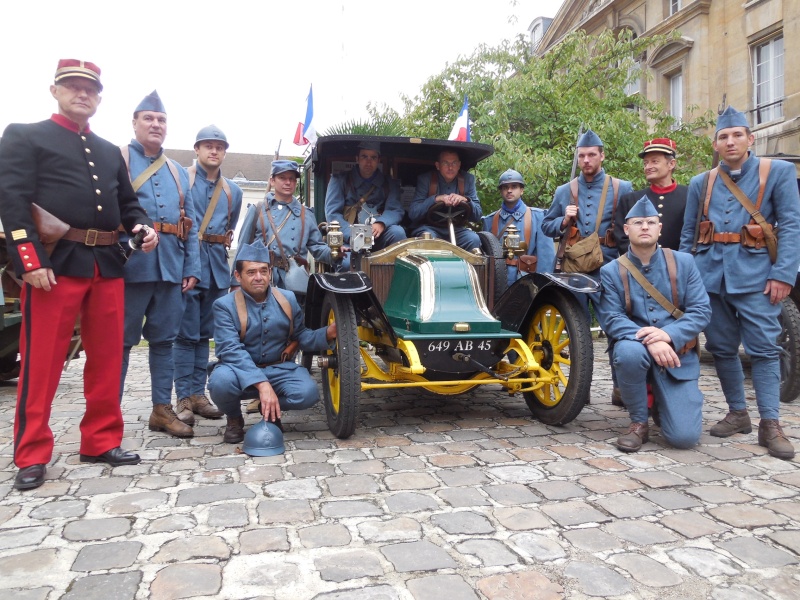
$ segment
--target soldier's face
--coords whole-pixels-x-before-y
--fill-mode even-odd
[[[442,152],[439,157],[439,159],[435,164],[435,166],[446,182],[449,183],[455,179],[459,172],[461,163],[458,154],[454,152]]]
[[[578,148],[578,165],[585,177],[592,177],[598,173],[602,167],[602,164],[604,160],[604,153],[601,148],[595,146],[591,147],[582,147]]]
[[[165,113],[150,111],[139,111],[133,122],[135,139],[146,148],[161,148],[167,133],[167,118]]]
[[[658,217],[652,217],[628,219],[624,226],[625,233],[629,238],[631,247],[652,247],[657,244],[661,231],[662,225]]]
[[[644,171],[645,178],[649,183],[670,182],[676,165],[676,160],[672,157],[659,152],[652,152],[645,155],[643,159]]]
[[[500,192],[505,203],[511,205],[515,205],[522,195],[524,188],[518,183],[511,183],[500,186]]]
[[[74,122],[84,122],[94,115],[101,101],[98,86],[93,82],[83,77],[70,77],[62,80],[58,84],[50,86],[51,93],[58,103],[60,113]]]
[[[754,136],[744,127],[732,127],[720,130],[717,134],[713,143],[714,150],[718,152],[721,159],[725,161],[727,165],[737,169],[746,158],[749,148],[754,142]]]
[[[297,176],[295,172],[283,172],[271,177],[270,182],[273,190],[276,196],[279,200],[287,200],[292,197],[297,187]]]
[[[195,148],[197,159],[200,164],[206,171],[220,167],[224,159],[226,152],[226,148],[224,143],[217,141],[210,140],[200,142]]]
[[[361,149],[357,157],[357,163],[361,177],[368,179],[373,176],[379,166],[380,155],[375,151]]]
[[[243,261],[241,272],[235,271],[234,275],[244,291],[256,300],[261,301],[265,297],[270,282],[271,274],[270,264],[250,261]]]

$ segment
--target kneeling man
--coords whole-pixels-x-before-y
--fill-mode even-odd
[[[616,445],[621,451],[634,452],[649,440],[647,384],[651,384],[654,398],[653,411],[658,411],[662,433],[669,443],[678,448],[689,448],[696,444],[701,433],[703,397],[698,386],[700,370],[697,337],[710,321],[711,310],[709,299],[691,255],[660,248],[658,242],[661,226],[657,211],[648,198],[644,195],[627,214],[624,229],[631,242],[627,253],[602,267],[600,271],[602,289],[597,315],[602,328],[613,342],[612,361],[617,377],[622,399],[630,414],[631,422],[628,433],[619,437]]]
[[[291,356],[299,345],[302,350],[320,353],[329,348],[336,335],[336,323],[316,330],[307,329],[303,323],[303,315],[293,292],[270,286],[269,252],[259,239],[253,244],[243,245],[238,252],[234,275],[241,288],[217,300],[214,305],[215,339],[215,352],[219,362],[207,382],[211,398],[228,418],[224,438],[225,443],[240,443],[244,437],[244,421],[241,408],[241,398],[246,389],[251,387],[258,391],[262,412],[265,419],[279,424],[282,410],[310,408],[319,400],[318,388],[307,370],[293,361]]]

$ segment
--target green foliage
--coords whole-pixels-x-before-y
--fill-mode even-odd
[[[365,120],[359,120],[355,119],[338,124],[324,131],[321,135],[365,135],[388,136],[405,136],[405,127],[397,112],[385,105],[378,107],[370,103],[367,107],[369,119]]]

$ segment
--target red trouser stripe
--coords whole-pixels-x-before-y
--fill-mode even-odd
[[[51,409],[77,316],[81,316],[81,334],[86,357],[84,372],[84,395],[86,399],[86,409],[80,425],[81,433],[80,453],[96,456],[121,444],[123,423],[119,401],[119,389],[122,355],[122,336],[124,324],[124,283],[122,278],[102,278],[95,267],[95,277],[89,278],[59,276],[50,293],[25,284],[21,293],[22,323],[20,341],[21,373],[18,388],[15,424],[14,460],[19,469],[35,464],[48,464],[52,457],[54,438],[49,426]]]

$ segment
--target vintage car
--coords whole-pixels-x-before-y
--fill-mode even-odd
[[[588,319],[575,295],[598,290],[595,280],[579,274],[529,274],[506,290],[505,256],[513,256],[518,238],[501,242],[489,233],[481,233],[482,253],[470,253],[443,239],[411,238],[371,253],[371,229],[363,228],[352,233],[350,272],[316,273],[310,278],[306,296],[305,321],[314,328],[335,321],[339,332],[335,348],[319,358],[328,424],[331,432],[342,439],[354,434],[361,395],[366,390],[420,388],[441,395],[460,394],[481,385],[499,386],[512,394],[521,393],[535,418],[549,424],[564,424],[574,419],[588,400],[593,367],[592,342]],[[400,181],[405,203],[412,201],[417,176],[432,169],[441,149],[458,150],[465,171],[493,153],[493,147],[484,144],[414,138],[339,135],[320,138],[305,164],[305,201],[313,208],[318,222],[325,222],[324,202],[330,175],[352,167],[361,141],[381,142],[381,171]],[[427,215],[439,226],[463,219],[464,215],[436,205]],[[337,224],[327,223],[327,240],[334,250],[341,245]]]

